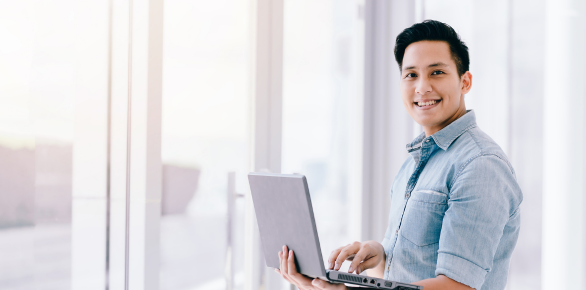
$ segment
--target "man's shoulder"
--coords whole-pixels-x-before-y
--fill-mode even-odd
[[[461,156],[457,159],[468,161],[470,159],[477,158],[481,156],[493,156],[497,157],[510,165],[507,157],[504,151],[497,142],[496,142],[487,134],[478,127],[476,126],[468,130],[457,139],[450,147],[448,151],[457,156]]]
[[[515,177],[515,172],[504,151],[491,137],[479,128],[476,126],[463,133],[457,140],[456,139],[446,152],[456,172],[460,172],[471,163],[481,163],[483,160],[502,164],[502,166],[492,167],[495,168],[506,168]]]

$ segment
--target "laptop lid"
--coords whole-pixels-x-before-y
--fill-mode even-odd
[[[264,173],[250,173],[248,177],[255,211],[261,239],[261,243],[267,267],[280,268],[278,252],[282,250],[283,245],[287,245],[289,249],[293,250],[296,256],[296,263],[298,272],[311,277],[326,277],[321,250],[306,178],[302,175],[295,175]]]

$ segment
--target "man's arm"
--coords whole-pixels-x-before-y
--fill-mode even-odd
[[[423,280],[413,283],[412,284],[424,287],[423,290],[470,290],[475,289],[461,283],[455,281],[443,275],[438,275],[437,277]]]
[[[424,286],[424,290],[441,290],[445,289],[456,290],[469,290],[473,289],[468,286],[455,281],[443,275],[440,275],[435,278],[428,279],[416,282],[411,284],[422,286]],[[386,254],[383,249],[380,254],[382,257],[381,261],[374,267],[366,270],[368,276],[379,278],[384,278],[384,270],[386,258]],[[344,255],[352,252],[341,253],[344,247],[334,251],[332,254],[333,259],[331,258],[332,262],[336,260],[340,254]],[[353,259],[353,264],[356,264],[353,268],[357,268],[359,260]],[[357,287],[346,287],[349,289],[364,289]],[[372,240],[368,242],[378,244]],[[346,246],[349,248],[352,246]],[[378,248],[377,246],[372,248]]]
[[[462,290],[468,290],[475,289],[468,286],[455,281],[443,275],[439,275],[435,278],[432,278],[423,280],[409,284],[424,286],[424,290]],[[384,278],[384,269],[386,258],[386,252],[384,255],[384,259],[375,267],[367,270],[367,275],[373,277],[380,278]],[[362,289],[360,288],[348,287],[348,289]]]
[[[508,240],[503,240],[503,236],[507,223],[521,201],[520,191],[508,164],[496,155],[482,155],[468,162],[454,179],[450,191],[450,197],[448,201],[448,208],[443,218],[439,243],[438,255],[435,274],[436,278],[442,275],[473,288],[480,289],[484,283],[489,272],[499,270],[500,275],[508,275],[503,269],[495,269],[494,258],[501,243],[505,241],[504,247],[511,251],[514,246],[514,237],[509,235]]]
[[[469,286],[462,284],[442,275],[440,275],[435,278],[428,279],[420,281],[413,283],[409,283],[414,285],[423,286],[423,290],[474,290],[474,288],[470,288]],[[347,287],[348,290],[355,289],[365,289],[360,287]],[[371,272],[374,268],[370,270]]]

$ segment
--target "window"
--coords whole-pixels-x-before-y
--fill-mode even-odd
[[[0,149],[0,289],[79,289],[80,284],[88,289],[105,287],[106,255],[106,233],[107,107],[107,4],[90,4],[85,7],[76,7],[72,1],[43,2],[19,1],[0,3],[0,36],[3,40],[0,50]],[[87,9],[94,9],[86,19]]]
[[[165,1],[164,30],[162,143],[163,180],[160,261],[161,289],[211,289],[225,287],[224,272],[227,259],[227,201],[229,172],[236,172],[240,186],[248,186],[246,178],[248,162],[248,5],[246,1],[223,0],[219,1],[175,1]],[[241,287],[243,282],[243,200],[237,200],[236,212],[231,212],[235,217],[232,257],[236,266],[235,285]]]
[[[354,176],[350,174],[350,128],[352,124],[352,101],[356,96],[357,68],[354,62],[355,58],[357,10],[357,4],[352,1],[285,1],[284,14],[283,92],[282,173],[298,173],[306,175],[309,187],[324,260],[328,258],[331,251],[352,241],[351,233],[348,226],[350,222],[349,182]]]

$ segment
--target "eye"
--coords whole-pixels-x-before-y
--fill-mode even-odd
[[[430,75],[435,75],[444,74],[444,72],[439,70],[437,70],[431,73],[433,74]]]
[[[416,77],[418,76],[414,73],[409,73],[405,75],[405,78],[411,78]]]

